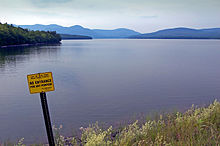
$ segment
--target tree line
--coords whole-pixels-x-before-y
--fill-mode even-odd
[[[54,31],[36,31],[20,28],[22,27],[16,27],[12,25],[10,25],[6,23],[4,24],[0,23],[0,46],[15,45],[24,44],[28,44],[47,43],[59,43],[61,40],[61,38],[59,34],[58,34]]]

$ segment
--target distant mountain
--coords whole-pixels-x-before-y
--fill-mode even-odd
[[[74,35],[64,34],[60,34],[62,40],[76,39],[92,39],[92,37],[79,35]]]
[[[138,35],[141,33],[128,29],[122,28],[111,30],[93,29],[91,29],[85,28],[79,25],[75,25],[70,27],[65,27],[58,25],[54,24],[48,25],[34,24],[36,25],[19,25],[19,27],[26,28],[32,30],[38,30],[51,31],[55,31],[60,34],[80,35],[85,36],[89,36],[93,38],[128,38],[129,36]]]
[[[143,34],[130,36],[129,38],[136,39],[220,39],[220,28],[201,29],[197,29],[183,28],[174,28],[172,29],[167,29],[161,30],[156,32]]]
[[[109,30],[93,29],[93,30],[99,39],[100,38],[126,38],[133,35],[138,35],[142,33],[140,33],[129,29],[123,28],[118,28],[120,29]]]

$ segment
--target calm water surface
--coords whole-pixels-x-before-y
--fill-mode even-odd
[[[27,84],[26,75],[33,73],[52,71],[54,77],[56,91],[47,93],[51,116],[52,121],[54,125],[63,125],[63,132],[67,135],[71,134],[73,128],[77,129],[82,126],[85,126],[96,121],[112,123],[122,120],[127,117],[140,113],[146,114],[152,111],[176,109],[185,109],[191,106],[192,104],[201,105],[207,104],[220,97],[220,41],[216,40],[91,40],[75,41],[70,40],[68,41],[62,41],[62,44],[57,46],[43,46],[24,48],[11,48],[7,50],[3,49],[0,50],[0,141],[9,139],[15,140],[24,136],[27,142],[46,141],[46,135],[43,121],[39,95],[37,94],[30,95]]]

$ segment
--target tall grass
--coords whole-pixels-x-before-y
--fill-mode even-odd
[[[139,124],[137,121],[121,129],[114,129],[110,126],[106,131],[100,128],[97,123],[88,127],[89,128],[83,128],[81,137],[78,139],[74,137],[69,140],[62,139],[59,143],[59,145],[66,145],[70,144],[78,146],[82,145],[89,146],[152,146],[185,146],[183,145],[190,146],[212,145],[216,146],[220,145],[220,102],[216,101],[207,107],[199,108],[193,107],[184,113],[180,113],[178,112],[174,114],[168,114],[164,116],[160,115],[159,120],[148,120],[143,124]]]
[[[103,129],[99,127],[98,123],[91,125],[86,128],[81,128],[82,132],[79,138],[75,137],[66,138],[59,133],[61,127],[54,129],[55,134],[56,144],[60,146],[68,145],[81,146],[81,145],[86,146],[186,146],[207,146],[220,146],[220,102],[215,101],[207,107],[195,108],[194,106],[190,109],[184,113],[177,112],[172,114],[160,115],[158,120],[148,120],[142,124],[137,121],[124,127],[125,128],[113,129],[111,126],[107,129]],[[18,145],[22,145],[21,141]]]

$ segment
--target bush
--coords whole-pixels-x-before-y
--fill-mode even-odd
[[[174,114],[168,114],[165,116],[160,115],[160,120],[149,120],[142,124],[138,124],[138,121],[134,122],[134,123],[127,126],[120,130],[116,129],[112,129],[112,126],[106,130],[100,129],[97,123],[87,128],[81,128],[82,132],[81,138],[77,141],[74,137],[74,143],[71,145],[99,146],[153,146],[157,145],[160,146],[164,145],[168,146],[185,145],[199,145],[197,146],[206,145],[220,145],[220,103],[214,100],[214,103],[209,106],[205,108],[194,108],[194,106],[183,114],[178,112]]]
[[[215,101],[207,107],[195,108],[194,106],[190,109],[184,113],[180,113],[168,114],[164,116],[160,115],[159,120],[149,120],[142,124],[138,123],[138,121],[128,125],[121,129],[113,129],[111,125],[107,130],[105,130],[99,127],[98,123],[91,125],[86,128],[81,127],[80,129],[82,132],[80,138],[74,137],[65,137],[59,134],[62,127],[56,128],[54,127],[55,142],[57,146],[71,145],[78,146],[142,146],[185,146],[191,145],[196,146],[207,145],[207,146],[211,145],[216,146],[220,145],[220,102]],[[17,145],[21,145],[24,146],[22,138]]]

